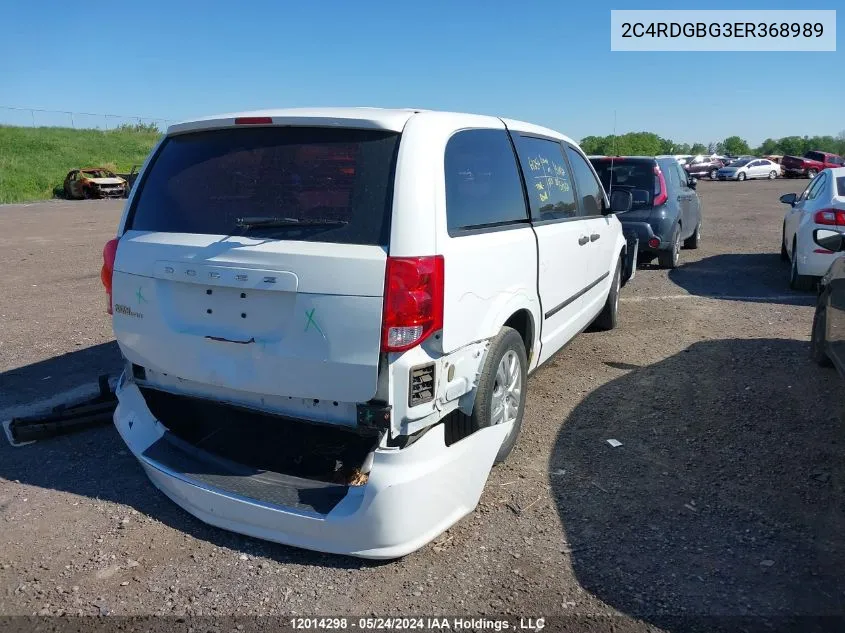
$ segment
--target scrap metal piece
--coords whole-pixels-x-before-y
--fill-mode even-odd
[[[111,387],[108,375],[100,375],[99,380],[99,394],[91,399],[68,406],[63,404],[54,407],[49,413],[15,418],[3,422],[3,428],[10,445],[17,447],[23,446],[38,440],[74,432],[95,426],[111,423],[114,411],[117,405],[117,399]]]

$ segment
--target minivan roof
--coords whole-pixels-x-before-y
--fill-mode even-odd
[[[351,127],[401,132],[410,118],[423,113],[429,113],[439,116],[453,117],[456,130],[463,127],[462,119],[470,117],[477,121],[479,115],[465,113],[438,111],[408,108],[404,109],[396,109],[369,107],[320,107],[318,108],[300,108],[272,109],[221,114],[180,122],[168,127],[166,135],[170,135],[233,126],[236,118],[271,117],[274,124],[285,125],[309,125]],[[509,129],[525,133],[543,135],[576,144],[573,140],[551,129],[521,121],[490,116],[491,123],[502,120]]]

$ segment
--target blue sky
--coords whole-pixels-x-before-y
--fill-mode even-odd
[[[483,2],[478,0],[410,2],[353,1],[287,2],[283,0],[230,3],[181,1],[114,4],[51,2],[32,4],[16,2],[4,6],[0,58],[0,105],[181,119],[243,109],[317,105],[360,105],[434,108],[501,115],[546,125],[574,137],[611,134],[616,109],[618,132],[650,130],[680,142],[715,141],[737,133],[755,145],[767,136],[836,134],[845,129],[845,43],[840,35],[836,53],[631,53],[610,51],[610,9],[706,8],[700,3],[679,6],[676,1],[565,1]],[[732,2],[709,0],[707,9],[797,9],[796,2],[779,0]],[[842,0],[816,0],[802,8],[838,9],[837,32],[844,33]],[[0,122],[32,124],[31,114],[0,109]],[[67,116],[36,114],[38,124],[70,124]],[[103,125],[102,119],[79,117],[75,124]]]

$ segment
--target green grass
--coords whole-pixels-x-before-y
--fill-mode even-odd
[[[65,177],[71,169],[98,166],[105,166],[117,172],[128,172],[133,165],[141,165],[160,135],[156,131],[127,129],[109,130],[78,130],[67,128],[42,127],[38,128],[0,126],[0,203],[22,202],[52,198],[60,190]]]

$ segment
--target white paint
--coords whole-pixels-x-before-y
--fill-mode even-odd
[[[834,225],[817,224],[814,219],[816,212],[825,209],[834,209],[845,210],[845,198],[838,195],[836,180],[845,176],[845,168],[824,169],[806,186],[795,206],[788,205],[784,217],[783,225],[784,241],[783,245],[791,259],[793,241],[796,246],[798,275],[823,276],[836,258],[841,257],[841,253],[815,252],[820,246],[813,241],[814,229],[830,229],[837,230],[841,228]]]

